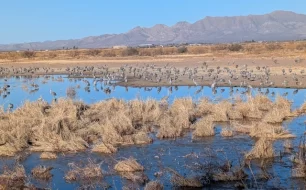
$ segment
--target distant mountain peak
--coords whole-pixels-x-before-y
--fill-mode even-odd
[[[80,39],[37,42],[4,45],[0,45],[0,50],[4,51],[21,50],[25,50],[31,48],[34,50],[47,49],[60,49],[64,47],[72,48],[74,46],[81,48],[95,48],[110,47],[118,45],[136,46],[140,44],[147,44],[151,43],[158,44],[187,43],[214,43],[237,42],[255,40],[267,41],[284,40],[296,40],[306,38],[306,15],[295,13],[291,11],[278,10],[267,14],[261,15],[236,16],[226,17],[214,17],[208,16],[200,20],[193,23],[189,23],[185,21],[178,22],[172,26],[168,26],[163,24],[157,24],[149,28],[137,26],[126,33],[118,34],[106,34],[98,36],[91,36]]]

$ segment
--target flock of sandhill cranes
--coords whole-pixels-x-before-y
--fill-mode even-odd
[[[177,89],[180,84],[186,85],[201,86],[196,93],[200,93],[204,84],[209,85],[209,81],[213,93],[217,93],[217,88],[221,86],[230,86],[230,93],[233,93],[234,82],[236,87],[241,87],[246,89],[240,93],[245,93],[249,92],[253,89],[252,84],[256,84],[258,88],[259,92],[266,94],[270,93],[269,89],[267,88],[265,92],[261,92],[261,87],[273,87],[275,83],[272,78],[273,74],[268,66],[258,66],[251,68],[247,64],[239,65],[234,62],[228,62],[228,66],[222,68],[213,64],[209,65],[206,61],[195,67],[187,67],[182,68],[173,66],[166,64],[162,66],[158,66],[153,64],[142,64],[130,65],[126,64],[117,69],[105,66],[79,66],[57,69],[42,67],[24,67],[16,68],[0,67],[0,75],[4,81],[0,87],[0,95],[3,94],[3,98],[10,94],[10,85],[6,84],[7,80],[6,76],[25,76],[29,78],[33,78],[38,76],[42,76],[49,79],[51,74],[67,74],[69,79],[80,79],[85,85],[85,91],[90,91],[90,87],[93,86],[95,90],[98,90],[97,85],[101,84],[100,89],[104,91],[106,94],[110,94],[112,91],[111,87],[115,88],[116,84],[124,86],[129,86],[129,80],[143,82],[143,86],[150,84],[147,86],[156,86],[158,91],[161,92],[161,86],[166,86],[171,93],[173,88]],[[301,86],[303,81],[299,79],[305,72],[304,70],[294,71],[290,68],[288,69],[282,68],[282,74],[284,79],[282,83],[282,87],[288,87],[291,78],[291,85]],[[39,84],[32,82],[30,85],[34,91],[39,89]],[[57,96],[56,92],[50,89],[50,93],[55,101]],[[145,90],[150,91],[153,87],[144,87]],[[93,78],[92,84],[85,78]],[[13,105],[11,103],[8,108],[13,109]],[[296,94],[299,90],[297,89],[292,93]],[[224,92],[224,88],[222,88],[220,93]],[[128,92],[128,87],[125,88]],[[62,77],[61,75],[57,80]]]

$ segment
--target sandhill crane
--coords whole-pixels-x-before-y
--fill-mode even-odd
[[[232,86],[232,84],[231,80],[228,80],[229,85]]]
[[[50,89],[50,94],[54,97],[57,95],[56,92],[55,92]]]
[[[216,86],[216,81],[215,81],[211,84],[211,88],[214,89]]]
[[[14,105],[11,103],[9,103],[8,106],[8,111],[11,111],[13,109]]]
[[[197,85],[197,83],[193,77],[193,82],[195,85],[196,87]]]

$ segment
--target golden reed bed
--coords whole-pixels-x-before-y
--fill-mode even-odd
[[[249,97],[247,101],[235,100],[235,102],[223,101],[214,104],[207,99],[203,99],[196,103],[190,98],[175,99],[171,106],[167,102],[152,100],[138,100],[126,101],[115,99],[106,100],[90,105],[69,99],[61,99],[50,104],[44,101],[26,102],[19,108],[11,112],[0,111],[0,156],[13,156],[17,153],[24,150],[55,153],[60,152],[82,151],[91,147],[94,152],[112,153],[116,152],[118,147],[125,145],[148,144],[153,140],[147,135],[154,131],[159,139],[181,137],[185,132],[192,131],[193,138],[215,135],[214,128],[217,122],[227,122],[228,126],[221,131],[222,136],[230,137],[238,133],[245,133],[253,137],[274,139],[295,137],[281,125],[284,120],[306,113],[306,103],[298,110],[291,110],[291,102],[279,96],[275,102],[270,101],[267,97],[260,95],[254,97]],[[52,158],[56,158],[55,154],[50,154]],[[46,159],[46,153],[41,157]]]

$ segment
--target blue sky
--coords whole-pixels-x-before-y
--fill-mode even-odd
[[[174,25],[177,21],[187,21],[192,23],[207,16],[230,16],[268,13],[277,10],[287,10],[296,12],[306,14],[306,0],[203,0],[123,0],[21,0],[2,0],[0,3],[0,17],[1,21],[0,34],[0,44],[29,42],[38,41],[81,38],[88,36],[100,35],[108,33],[123,33],[137,26],[150,27],[156,24]]]

